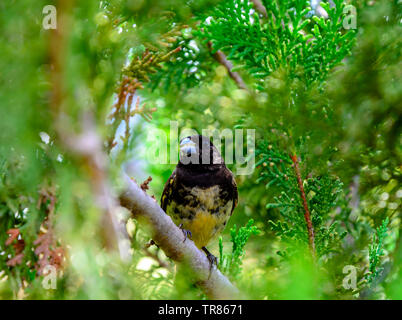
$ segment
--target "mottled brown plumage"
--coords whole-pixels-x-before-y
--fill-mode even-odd
[[[161,200],[161,207],[170,216],[176,224],[189,231],[192,239],[198,248],[203,248],[205,252],[209,254],[205,247],[209,242],[223,230],[233,212],[238,200],[237,186],[232,172],[226,167],[223,160],[218,151],[208,138],[198,135],[185,138],[181,141],[181,156],[178,165],[166,183]]]

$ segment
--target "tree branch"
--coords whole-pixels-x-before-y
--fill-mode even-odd
[[[219,50],[214,53],[213,52],[213,56],[217,62],[224,66],[227,70],[230,77],[236,82],[237,86],[241,89],[247,90],[247,86],[242,78],[239,73],[235,72],[232,71],[233,65],[226,57],[224,53]],[[211,52],[212,50],[212,43],[208,41],[208,46],[210,50]]]
[[[183,240],[183,233],[173,222],[169,216],[162,210],[155,200],[149,196],[134,182],[124,174],[125,188],[120,197],[120,201],[121,205],[131,211],[134,217],[141,223],[145,224],[149,229],[150,234],[152,238],[165,253],[169,257],[173,260],[187,266],[190,270],[193,278],[191,279],[197,286],[201,288],[210,299],[235,299],[240,297],[239,292],[223,274],[214,266],[210,272],[210,263],[205,254],[200,251],[190,239]]]
[[[294,164],[294,167],[300,191],[304,209],[305,212],[304,215],[307,225],[309,239],[309,243],[311,251],[312,251],[313,257],[315,257],[315,250],[314,233],[314,229],[312,224],[311,217],[308,206],[302,181],[300,171],[298,164],[298,159],[296,155],[292,155],[291,158]]]
[[[106,248],[111,250],[118,249],[120,256],[123,261],[127,261],[130,257],[130,245],[125,227],[117,219],[118,202],[109,185],[107,167],[107,156],[103,150],[102,141],[97,133],[95,125],[94,117],[92,112],[83,112],[83,117],[81,133],[76,135],[69,124],[69,119],[66,98],[67,93],[65,87],[65,70],[64,65],[66,46],[72,20],[71,12],[73,8],[73,0],[58,2],[61,14],[59,18],[59,27],[51,33],[49,44],[49,57],[52,67],[50,76],[52,85],[52,96],[50,104],[55,121],[54,125],[61,145],[78,158],[81,162],[87,174],[92,186],[92,190],[97,206],[102,214],[102,229]]]
[[[251,1],[254,5],[255,9],[264,16],[267,17],[267,12],[265,7],[261,2],[260,0],[251,0]]]
[[[131,258],[130,249],[130,241],[125,227],[125,223],[118,220],[118,215],[119,205],[118,200],[113,193],[109,182],[107,169],[108,163],[108,157],[103,149],[102,140],[97,133],[92,113],[84,113],[82,124],[82,132],[78,135],[68,131],[59,126],[58,133],[61,141],[68,150],[81,160],[85,167],[90,181],[96,205],[102,213],[102,237],[106,248],[111,251],[118,249],[122,261],[127,261]]]

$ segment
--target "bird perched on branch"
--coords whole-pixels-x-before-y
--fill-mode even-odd
[[[209,242],[224,229],[237,204],[238,198],[237,186],[232,172],[226,166],[219,152],[209,139],[199,134],[182,139],[180,143],[180,161],[165,185],[161,200],[161,207],[184,232],[184,242],[187,237],[193,240],[196,246],[205,252],[212,266],[217,263],[217,259],[206,248]]]

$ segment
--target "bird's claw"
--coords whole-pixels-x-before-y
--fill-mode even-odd
[[[192,235],[191,231],[183,228],[183,224],[180,224],[179,227],[182,231],[184,235],[184,239],[183,241],[184,243],[187,238],[192,239]]]
[[[210,263],[210,270],[212,270],[213,265],[218,266],[218,261],[217,257],[213,255],[210,253],[206,255],[208,256],[207,257]]]
[[[206,256],[210,263],[210,271],[208,279],[211,275],[212,269],[215,264],[216,268],[218,265],[218,261],[217,257],[212,254],[208,251],[206,247],[202,247],[202,249],[206,254]]]

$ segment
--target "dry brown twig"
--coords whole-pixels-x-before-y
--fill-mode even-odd
[[[126,130],[125,137],[128,141],[129,135],[129,126],[130,110],[125,110],[125,105],[128,96],[129,98],[128,108],[131,108],[132,99],[135,94],[137,89],[142,88],[142,84],[134,79],[127,77],[123,77],[117,90],[117,101],[113,107],[114,111],[109,115],[109,119],[113,119],[113,123],[109,126],[111,127],[111,131],[110,135],[107,139],[107,151],[110,152],[118,143],[114,140],[115,138],[116,131],[121,121],[124,120],[126,123]]]
[[[137,114],[143,117],[148,122],[152,120],[152,114],[158,110],[154,107],[150,108],[147,107],[146,103],[140,105],[140,97],[137,96],[136,104],[132,103],[137,90],[143,88],[142,83],[136,79],[126,76],[124,76],[117,90],[117,101],[113,107],[114,111],[108,117],[113,120],[111,126],[111,132],[107,140],[107,151],[109,152],[117,145],[117,141],[115,141],[115,137],[117,129],[122,120],[125,124],[125,134],[121,138],[125,146],[127,145],[130,137],[130,119]]]
[[[36,247],[34,252],[38,258],[38,260],[34,267],[38,272],[41,276],[46,267],[50,265],[54,267],[58,270],[62,268],[65,260],[65,249],[60,245],[55,237],[55,233],[53,229],[53,220],[56,202],[56,196],[53,188],[47,187],[43,187],[40,191],[37,206],[38,211],[44,206],[45,214],[45,219],[42,225],[39,233],[36,239],[33,243]],[[16,228],[7,230],[9,237],[5,243],[6,246],[13,245],[15,252],[15,256],[7,261],[8,267],[13,267],[22,263],[24,257],[25,241],[21,238],[21,234],[19,228]]]
[[[36,247],[34,252],[39,257],[36,266],[39,275],[43,275],[44,272],[47,266],[51,265],[57,269],[61,269],[65,260],[65,251],[63,246],[59,245],[54,233],[53,222],[56,200],[54,188],[42,188],[38,201],[37,207],[38,211],[42,205],[45,206],[46,213],[46,217],[43,223],[39,234],[37,238],[33,243]]]
[[[138,89],[143,89],[143,83],[150,81],[149,75],[154,73],[161,67],[161,63],[168,61],[173,55],[181,50],[181,46],[171,49],[171,48],[181,34],[181,30],[188,27],[187,25],[181,25],[175,27],[170,31],[163,35],[158,42],[163,49],[170,49],[169,51],[163,50],[161,51],[150,43],[146,43],[147,48],[141,55],[134,57],[128,66],[123,69],[123,77],[117,89],[118,98],[116,103],[113,107],[115,111],[108,117],[113,120],[111,127],[111,133],[107,141],[107,151],[110,152],[117,143],[115,140],[116,131],[122,120],[125,124],[125,134],[121,138],[123,142],[123,146],[127,147],[130,136],[130,119],[136,115],[140,115],[145,121],[151,122],[153,114],[158,109],[154,107],[149,108],[146,103],[140,104],[140,97],[137,96],[136,102],[134,105],[133,100]],[[153,51],[149,50],[150,47]]]
[[[149,191],[149,184],[152,180],[152,178],[150,175],[140,186],[142,190],[146,192],[148,189]]]
[[[7,266],[12,267],[13,267],[22,263],[24,256],[23,249],[24,251],[25,243],[23,239],[17,239],[20,235],[20,230],[17,228],[13,228],[11,229],[10,229],[6,232],[9,236],[5,243],[6,246],[13,245],[15,252],[15,256],[6,262]],[[13,243],[15,239],[16,242],[13,244]]]

